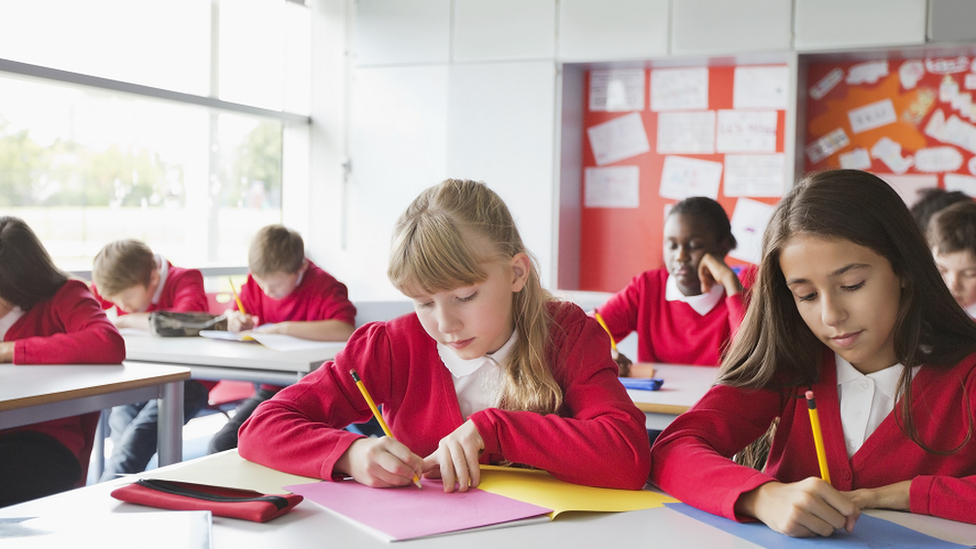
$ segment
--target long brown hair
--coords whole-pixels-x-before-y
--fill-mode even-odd
[[[36,304],[53,296],[68,280],[69,275],[55,266],[54,262],[36,235],[24,221],[17,217],[3,216],[0,220],[0,297],[26,311]]]
[[[921,441],[912,416],[911,367],[923,366],[948,369],[976,350],[976,325],[954,300],[937,269],[922,234],[901,198],[887,183],[872,174],[855,170],[834,170],[807,175],[778,205],[763,236],[762,257],[750,305],[738,333],[722,363],[718,383],[737,387],[781,389],[813,385],[819,378],[822,358],[826,348],[808,328],[799,313],[780,267],[780,252],[794,238],[800,236],[845,240],[870,249],[886,258],[904,285],[894,331],[895,354],[905,369],[899,381],[900,413],[896,415],[905,434],[924,449],[936,453],[950,453],[931,449]],[[971,438],[973,418],[969,419],[970,428],[963,445]]]
[[[500,408],[532,411],[544,414],[557,412],[561,406],[563,395],[546,359],[551,318],[545,303],[554,299],[541,285],[535,261],[525,248],[510,212],[499,196],[481,182],[449,179],[422,192],[399,219],[395,227],[388,276],[399,290],[418,288],[425,292],[435,293],[483,282],[489,276],[483,265],[489,262],[509,262],[516,254],[526,253],[530,258],[527,282],[521,291],[513,294],[513,322],[518,338],[506,371]]]

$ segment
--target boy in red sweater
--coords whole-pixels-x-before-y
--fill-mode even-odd
[[[355,329],[356,309],[348,299],[346,286],[306,258],[303,239],[297,232],[280,225],[270,225],[259,230],[252,241],[248,254],[249,276],[239,295],[244,311],[237,310],[237,303],[227,312],[229,332],[250,331],[284,334],[317,341],[346,341]],[[210,452],[214,453],[237,447],[237,434],[240,426],[260,403],[270,398],[283,387],[263,384],[251,397],[238,406],[234,417],[215,435],[210,444]]]
[[[115,306],[118,315],[115,321],[116,327],[149,330],[149,313],[157,311],[206,312],[208,308],[201,271],[176,267],[139,240],[116,240],[105,246],[95,258],[92,272],[93,290],[105,310]],[[113,451],[106,464],[102,480],[108,480],[118,475],[142,472],[156,451],[158,410],[156,400],[114,407],[109,420],[113,442]],[[184,384],[184,420],[188,421],[207,405],[209,390],[217,383],[188,379]]]

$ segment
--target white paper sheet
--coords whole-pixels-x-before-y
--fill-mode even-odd
[[[650,146],[640,113],[631,113],[591,127],[586,130],[594,156],[598,165],[604,165],[650,151]]]
[[[895,174],[903,174],[912,166],[914,161],[912,157],[902,157],[902,146],[898,143],[886,136],[879,139],[872,147],[870,152],[872,157],[879,159]]]
[[[973,157],[968,161],[967,166],[969,170],[969,171],[972,175],[976,175],[976,157]]]
[[[836,87],[844,78],[844,71],[839,68],[834,68],[810,88],[809,93],[810,97],[816,100],[820,100],[828,93]]]
[[[959,146],[973,153],[976,153],[976,126],[970,123],[965,122],[953,114],[947,120],[942,132],[942,141]]]
[[[897,121],[897,118],[893,104],[889,98],[851,110],[847,112],[852,131],[855,134],[888,125]]]
[[[281,352],[321,349],[333,349],[337,352],[345,347],[345,342],[334,342],[318,341],[303,339],[288,335],[256,332],[236,333],[221,331],[202,330],[199,335],[205,338],[240,342],[256,342],[273,350]]]
[[[738,198],[731,220],[731,230],[737,241],[737,247],[730,251],[729,255],[734,258],[756,264],[760,263],[761,255],[761,246],[762,236],[775,207],[771,205],[745,198]]]
[[[958,174],[947,173],[944,176],[945,191],[960,191],[972,197],[976,197],[976,177],[969,176]]]
[[[751,152],[776,152],[777,111],[718,110],[716,142],[715,149],[720,153]]]
[[[960,56],[955,58],[925,58],[925,66],[927,71],[934,74],[950,74],[968,71],[970,67],[970,61],[968,57],[964,56]]]
[[[87,514],[83,508],[74,513],[37,517],[26,517],[19,522],[12,522],[19,519],[4,519],[0,527],[0,538],[4,549],[28,549],[90,547],[102,549],[173,549],[209,549],[212,545],[212,513],[208,511],[117,512],[95,515]]]
[[[729,154],[725,156],[724,195],[730,197],[753,196],[758,197],[778,197],[783,196],[785,177],[785,157],[783,153],[776,154],[763,154],[739,155]]]
[[[917,171],[934,173],[939,172],[951,172],[960,168],[963,163],[963,157],[961,153],[953,147],[946,146],[925,148],[915,152],[914,159],[914,165]]]
[[[924,129],[924,133],[929,136],[944,142],[944,134],[946,121],[944,113],[941,109],[936,109],[930,117]]]
[[[716,118],[715,111],[708,110],[696,112],[663,112],[658,115],[656,150],[657,154],[715,154]]]
[[[965,75],[964,84],[965,89],[972,90],[976,89],[976,73],[969,73]]]
[[[651,111],[684,110],[700,110],[708,108],[708,71],[707,67],[693,68],[653,69],[650,74],[651,86]]]
[[[584,208],[639,208],[639,166],[612,166],[599,168],[589,167],[585,169],[584,180]]]
[[[844,169],[853,169],[866,170],[870,169],[872,162],[869,154],[867,150],[862,148],[856,148],[850,152],[839,155],[840,166]]]
[[[811,162],[816,163],[832,155],[850,144],[850,140],[842,128],[836,128],[836,129],[821,137],[806,147],[806,152]]]
[[[589,110],[594,112],[603,111],[613,112],[624,111],[639,111],[644,109],[645,85],[645,71],[641,69],[612,69],[610,70],[593,70],[590,74]]]
[[[659,193],[661,197],[679,200],[694,196],[705,196],[717,200],[723,165],[719,162],[716,162],[677,156],[666,156],[664,162],[662,173]]]
[[[921,60],[906,60],[899,68],[899,76],[902,87],[907,90],[914,89],[925,73],[925,69]]]
[[[906,204],[910,207],[916,203],[920,197],[918,193],[921,189],[929,188],[938,186],[938,175],[902,175],[880,174],[874,174],[886,181],[890,186],[896,190]]]
[[[733,98],[733,105],[735,109],[746,109],[753,108],[786,110],[788,103],[789,79],[788,66],[737,66],[734,71]]]
[[[866,83],[867,84],[875,84],[880,78],[889,74],[888,61],[872,61],[858,64],[851,67],[848,72],[846,82],[851,85]]]

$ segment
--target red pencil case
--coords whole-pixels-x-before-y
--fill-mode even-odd
[[[176,510],[209,510],[215,515],[264,523],[287,513],[303,500],[302,496],[293,494],[279,495],[267,495],[252,491],[188,483],[166,481],[154,479],[141,479],[133,483],[116,489],[110,494],[115,498],[126,502],[160,508]]]

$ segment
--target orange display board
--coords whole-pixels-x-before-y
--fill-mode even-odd
[[[917,58],[836,63],[832,62],[810,63],[808,71],[807,110],[805,166],[808,171],[830,168],[855,168],[872,172],[887,180],[910,206],[915,201],[919,189],[937,186],[976,195],[976,106],[973,102],[976,86],[976,74],[969,56]]]
[[[745,108],[736,105],[735,92],[736,66],[696,68],[707,72],[707,102],[703,95],[695,108],[687,109],[652,110],[655,88],[653,79],[658,69],[643,70],[643,108],[616,112],[592,109],[595,86],[592,71],[587,72],[584,116],[583,161],[580,268],[580,290],[615,292],[624,287],[632,277],[643,271],[663,267],[663,227],[666,210],[679,199],[662,196],[662,175],[669,157],[674,166],[674,158],[711,161],[722,169],[716,198],[731,218],[740,196],[726,196],[726,162],[728,154],[722,146],[722,127],[728,129],[732,114],[720,112],[733,110],[749,118],[753,113],[762,112],[768,115],[765,126],[770,132],[764,154],[784,153],[785,107]],[[634,204],[624,207],[588,206],[586,169],[618,166],[636,167],[639,173],[639,196]],[[648,150],[616,161],[598,163],[597,154],[606,143],[593,143],[594,129],[605,123],[632,116],[639,115],[647,140]],[[673,152],[676,145],[659,143],[660,135],[674,136],[675,128],[671,127],[665,132],[658,132],[661,115],[670,116],[666,123],[674,126],[674,120],[694,119],[697,114],[710,118],[709,112],[715,112],[717,137],[715,150],[704,153]],[[773,204],[779,200],[779,196],[748,197],[759,202]],[[707,134],[688,137],[693,141],[706,141]],[[669,93],[681,93],[679,82],[669,89]],[[613,95],[611,89],[599,89],[600,94]],[[729,265],[744,263],[729,257]],[[785,64],[768,67],[782,69],[785,74]]]

